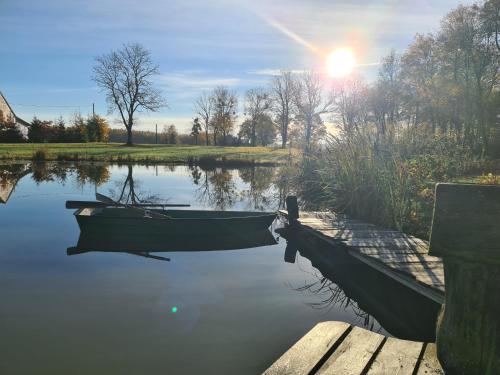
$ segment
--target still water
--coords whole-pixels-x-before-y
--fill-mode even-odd
[[[0,166],[0,374],[257,374],[263,371],[288,348],[318,322],[328,320],[346,321],[381,333],[398,335],[399,327],[384,329],[375,318],[364,310],[363,303],[347,296],[334,276],[346,271],[353,278],[367,273],[355,267],[320,271],[301,250],[294,263],[284,262],[286,241],[273,231],[281,225],[276,222],[271,229],[275,244],[239,250],[151,253],[161,258],[156,259],[123,252],[88,251],[81,253],[69,251],[77,244],[80,232],[72,211],[64,208],[65,200],[95,200],[95,190],[118,199],[154,200],[191,204],[193,208],[275,211],[279,207],[286,192],[276,168],[221,169],[180,166],[129,166],[81,164],[77,165],[45,164],[37,166],[19,164]],[[395,312],[387,322],[401,319]],[[195,239],[197,228],[190,228]],[[411,327],[418,336],[419,327]]]

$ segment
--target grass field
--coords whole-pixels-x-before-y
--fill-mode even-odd
[[[126,162],[167,163],[232,163],[279,164],[285,162],[290,155],[290,150],[277,149],[266,147],[227,147],[175,145],[138,145],[130,147],[115,143],[76,143],[33,144],[0,144],[0,160],[30,160],[35,157],[40,160],[55,161],[93,161]],[[297,153],[293,150],[292,155]]]

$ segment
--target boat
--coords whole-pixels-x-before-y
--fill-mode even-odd
[[[151,209],[139,209],[127,207],[87,207],[79,209],[74,213],[81,231],[92,235],[117,236],[138,233],[145,237],[150,236],[182,236],[186,237],[193,236],[201,237],[205,236],[236,235],[245,232],[251,232],[268,229],[276,217],[276,213],[249,211],[227,211],[193,210]]]

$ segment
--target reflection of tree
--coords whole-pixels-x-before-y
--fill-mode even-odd
[[[116,201],[127,204],[135,204],[157,202],[159,198],[155,195],[147,194],[140,190],[140,182],[133,179],[133,166],[128,164],[128,170],[126,178],[123,182],[116,182],[117,189],[110,192],[114,199]]]
[[[48,163],[42,162],[32,164],[32,178],[36,183],[56,181],[63,183],[66,181],[69,173],[75,173],[77,184],[81,186],[87,183],[91,183],[98,186],[108,181],[110,177],[108,166],[103,164],[92,164],[86,163],[70,165],[57,163]]]
[[[196,193],[196,199],[200,202],[207,202],[211,207],[224,210],[232,206],[236,200],[237,192],[231,171],[221,168],[202,169],[195,166],[196,167],[191,167],[193,183],[198,186]]]
[[[295,288],[293,290],[304,293],[310,293],[319,297],[319,301],[317,302],[308,303],[312,308],[329,310],[333,308],[337,308],[342,307],[345,311],[349,308],[358,319],[364,327],[372,331],[374,330],[376,321],[372,316],[361,309],[356,302],[346,295],[344,291],[339,286],[329,279],[315,272],[310,274],[315,277],[315,281],[305,283],[303,286]],[[376,330],[380,332],[380,327]]]
[[[200,179],[202,176],[202,172],[199,167],[195,166],[194,166],[190,168],[191,170],[191,174],[193,181],[194,184],[197,185],[199,184]]]
[[[29,169],[28,164],[11,164],[7,165],[0,165],[0,203],[6,203],[10,197],[18,181],[24,176],[29,173]]]
[[[252,167],[239,170],[239,175],[242,180],[249,185],[249,189],[242,192],[244,196],[248,197],[254,209],[263,210],[269,209],[269,208],[274,202],[274,196],[275,190],[273,184],[275,177],[275,169],[267,167],[256,167]]]
[[[109,180],[110,176],[109,170],[107,165],[99,164],[80,164],[76,166],[77,180],[79,184],[92,183],[99,186],[105,183]]]

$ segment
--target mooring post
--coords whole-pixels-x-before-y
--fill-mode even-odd
[[[285,201],[288,214],[287,216],[290,225],[295,225],[297,222],[298,217],[299,219],[299,210],[296,196],[287,196]]]
[[[445,277],[445,300],[437,326],[437,348],[439,361],[447,374],[491,375],[500,373],[500,186],[492,185],[452,184],[437,184],[429,254],[443,258]]]

